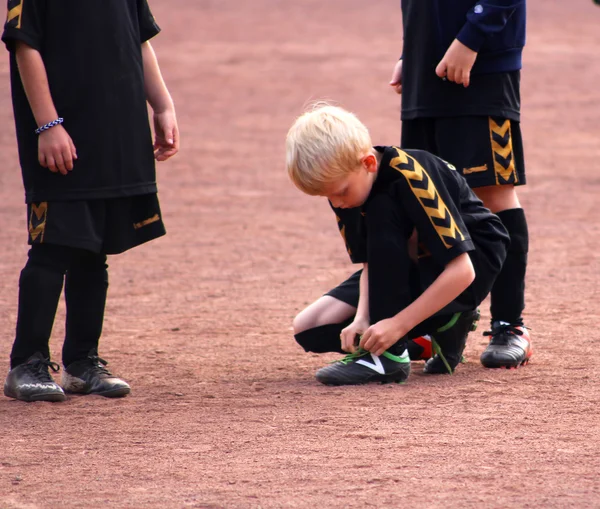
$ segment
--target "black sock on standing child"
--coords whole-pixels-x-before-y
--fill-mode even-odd
[[[503,267],[491,291],[491,309],[492,321],[503,321],[513,325],[523,325],[522,314],[525,305],[524,301],[525,279],[529,241],[527,222],[523,208],[507,210],[497,213],[509,234],[511,241]]]
[[[63,347],[63,364],[66,366],[75,361],[86,357],[90,350],[97,348],[102,329],[108,281],[106,256],[70,247],[47,244],[34,244],[30,250],[28,261],[21,273],[19,285],[19,304],[16,337],[11,354],[11,368],[23,363],[36,352],[40,352],[46,359],[50,357],[48,343],[52,329],[66,274],[65,295],[67,306],[66,338]]]

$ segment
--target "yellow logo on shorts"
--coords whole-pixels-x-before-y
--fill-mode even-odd
[[[31,243],[42,243],[45,231],[48,205],[47,202],[41,202],[36,205],[35,203],[31,205],[31,211],[28,228]]]
[[[504,119],[499,122],[489,116],[489,125],[491,144],[493,155],[495,176],[497,185],[510,184],[516,184],[518,181],[514,159],[512,144],[510,120]]]
[[[134,223],[133,226],[136,230],[153,223],[160,221],[160,217],[157,213],[155,215],[149,218],[137,223]]]

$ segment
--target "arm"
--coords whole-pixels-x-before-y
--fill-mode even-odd
[[[51,95],[45,66],[40,53],[35,49],[21,41],[16,41],[16,59],[19,72],[24,89],[33,114],[38,126],[45,125],[59,117]],[[77,159],[76,150],[72,140],[61,124],[39,134],[38,151],[38,158],[41,166],[46,167],[53,172],[59,172],[64,175],[73,169],[73,160]]]
[[[409,332],[413,328],[457,298],[473,281],[475,277],[474,269],[468,253],[462,253],[447,264],[442,272],[432,284],[410,305],[391,318],[383,320],[369,327],[362,337],[360,346],[376,355],[380,355]]]
[[[436,74],[440,77],[468,87],[470,82],[470,73],[481,47],[487,38],[503,30],[512,14],[524,4],[526,0],[481,0],[468,12],[467,21],[436,68]]]
[[[176,154],[179,149],[179,134],[174,105],[161,73],[155,53],[149,41],[142,43],[142,51],[146,97],[153,110],[154,116],[155,140],[154,146],[155,150],[155,158],[159,161],[164,161]]]
[[[400,58],[395,65],[393,72],[392,77],[389,83],[390,86],[393,87],[397,94],[402,94],[402,70],[403,62]]]
[[[342,330],[340,337],[343,350],[351,353],[355,351],[355,341],[356,335],[362,334],[366,331],[370,324],[368,291],[368,264],[364,263],[360,281],[360,292],[358,305],[355,317],[353,321],[349,326]]]

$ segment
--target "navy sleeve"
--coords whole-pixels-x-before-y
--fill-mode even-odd
[[[2,36],[2,40],[9,51],[14,51],[16,41],[21,41],[35,49],[41,52],[44,35],[46,8],[46,0],[8,0],[7,5],[7,16]]]
[[[444,161],[433,156],[428,157],[425,162],[427,167],[410,155],[399,149],[395,149],[398,155],[392,158],[390,164],[391,168],[401,173],[403,177],[395,181],[391,191],[394,196],[402,205],[415,225],[418,233],[419,243],[423,244],[431,254],[436,262],[443,266],[461,254],[475,249],[467,229],[461,217],[459,209],[439,173],[445,171],[455,171]]]
[[[516,10],[524,8],[525,0],[479,0],[467,14],[467,21],[459,33],[457,39],[472,50],[478,52],[488,37],[502,31],[506,25],[510,17],[514,14]]]
[[[365,219],[361,208],[343,209],[335,208],[330,204],[336,216],[339,230],[345,244],[349,257],[353,263],[367,263],[366,231]]]
[[[138,8],[138,16],[140,32],[140,42],[143,43],[154,37],[160,32],[160,28],[157,24],[151,11],[147,0],[137,0]]]

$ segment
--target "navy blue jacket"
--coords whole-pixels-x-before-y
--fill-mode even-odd
[[[438,41],[440,54],[443,55],[455,38],[471,49],[479,53],[472,73],[504,72],[517,70],[521,68],[522,51],[525,44],[526,24],[526,0],[433,0],[432,4],[437,11],[433,18],[437,20]]]

